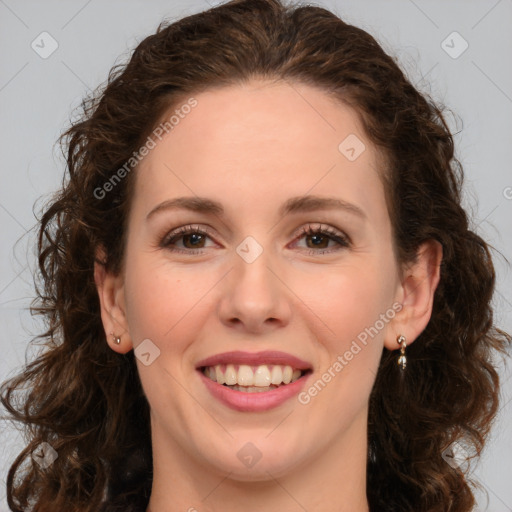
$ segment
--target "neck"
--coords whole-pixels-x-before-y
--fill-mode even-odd
[[[295,512],[301,509],[311,512],[369,512],[366,494],[366,415],[361,414],[340,439],[312,457],[299,463],[289,470],[280,474],[273,474],[270,468],[266,468],[262,477],[250,481],[233,478],[230,472],[222,473],[209,466],[191,458],[179,445],[171,440],[157,427],[153,427],[153,472],[154,476],[151,496],[147,512],[238,512],[243,502],[244,512],[259,512],[263,510],[279,510],[283,512]]]

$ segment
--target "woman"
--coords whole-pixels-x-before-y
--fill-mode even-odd
[[[31,441],[14,462],[6,480],[10,510],[147,511],[315,510],[322,511],[470,511],[476,501],[461,465],[449,464],[446,456],[462,445],[468,457],[480,453],[498,406],[499,379],[492,357],[505,351],[512,338],[493,324],[491,305],[495,276],[488,245],[468,228],[468,218],[460,203],[463,171],[454,156],[453,140],[439,108],[415,89],[370,35],[317,7],[285,7],[277,0],[241,0],[165,25],[138,46],[128,64],[112,71],[106,89],[84,104],[84,117],[65,133],[69,179],[41,217],[39,263],[43,285],[36,310],[48,320],[47,351],[2,387],[2,402],[14,418],[25,423]],[[28,385],[31,389],[21,407],[14,404],[14,391]]]

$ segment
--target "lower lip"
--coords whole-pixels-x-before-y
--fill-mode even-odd
[[[270,391],[262,392],[244,392],[231,389],[212,380],[204,375],[203,371],[197,370],[201,378],[212,395],[227,406],[238,411],[249,412],[256,412],[265,411],[277,407],[299,393],[304,386],[310,374],[310,372],[298,379],[294,382],[287,385],[283,385]]]

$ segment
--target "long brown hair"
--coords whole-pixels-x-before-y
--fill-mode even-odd
[[[491,303],[496,278],[488,245],[468,227],[468,218],[461,206],[462,167],[454,155],[454,143],[440,107],[429,97],[418,92],[372,36],[322,8],[310,6],[285,6],[278,0],[236,0],[171,24],[167,21],[138,45],[128,63],[114,66],[105,85],[82,102],[82,117],[60,137],[67,159],[67,172],[63,186],[42,212],[38,239],[39,271],[32,313],[43,315],[47,329],[39,336],[47,348],[18,375],[2,385],[1,401],[14,419],[24,425],[28,443],[11,466],[7,480],[7,499],[12,512],[62,510],[81,512],[127,510],[132,505],[144,509],[148,502],[153,478],[148,404],[141,387],[133,352],[122,355],[111,350],[106,342],[93,275],[95,249],[101,245],[106,251],[105,267],[118,273],[123,260],[127,218],[136,167],[106,191],[104,185],[127,163],[166,112],[190,96],[208,88],[240,83],[255,77],[302,82],[319,88],[358,111],[369,139],[385,157],[386,168],[382,170],[399,263],[411,261],[422,241],[434,238],[443,245],[444,257],[431,320],[416,342],[407,348],[408,368],[400,381],[394,352],[384,349],[369,404],[367,494],[372,512],[467,512],[475,502],[469,481],[443,460],[442,451],[456,439],[479,455],[498,408],[499,377],[492,359],[497,352],[504,353],[512,338],[494,326]],[[31,462],[30,452],[46,441],[59,456],[46,470]],[[17,402],[16,393],[27,387],[27,393]]]

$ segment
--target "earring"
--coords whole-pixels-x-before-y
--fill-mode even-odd
[[[399,335],[396,340],[397,342],[400,346],[400,356],[398,357],[397,364],[400,366],[401,370],[405,370],[407,361],[405,353],[406,345],[406,340],[405,336],[401,335]]]
[[[114,340],[114,341],[118,346],[121,342],[121,338],[117,336],[115,336],[113,332],[109,333],[113,336]]]

